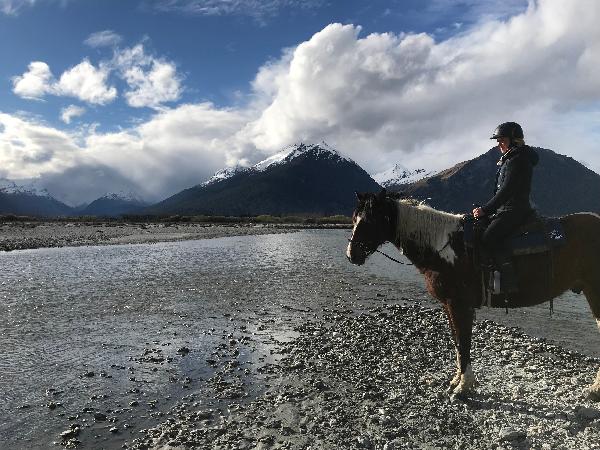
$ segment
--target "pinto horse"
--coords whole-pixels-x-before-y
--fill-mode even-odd
[[[441,302],[448,317],[453,334],[457,358],[457,371],[450,383],[449,391],[456,395],[465,395],[471,391],[475,380],[471,365],[470,349],[475,308],[480,307],[482,299],[481,276],[480,271],[469,258],[463,241],[462,216],[436,210],[412,199],[401,198],[398,194],[387,194],[384,189],[380,194],[358,194],[358,205],[353,215],[353,231],[347,250],[347,257],[353,264],[360,265],[385,242],[391,242],[402,252],[425,277],[427,289],[432,296]],[[538,269],[548,255],[542,254],[520,256],[517,265],[520,276],[518,293],[511,295],[509,307],[526,307],[549,301],[567,290],[582,291],[600,328],[600,216],[592,213],[576,213],[559,218],[566,236],[565,244],[551,251],[553,275],[550,281],[547,273]],[[591,399],[600,400],[600,370],[587,394]]]

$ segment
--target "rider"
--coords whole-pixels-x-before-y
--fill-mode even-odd
[[[502,290],[506,293],[515,292],[517,288],[516,278],[512,264],[510,250],[503,246],[503,242],[516,228],[524,223],[533,212],[529,199],[531,187],[533,168],[537,163],[539,158],[536,152],[530,147],[525,144],[522,127],[516,122],[505,122],[498,126],[490,139],[495,139],[502,154],[497,164],[499,167],[497,171],[494,196],[485,205],[474,209],[473,214],[475,218],[489,217],[490,222],[482,237],[482,245],[487,254],[495,258],[501,274]]]

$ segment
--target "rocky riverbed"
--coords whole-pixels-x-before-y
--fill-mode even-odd
[[[55,222],[6,222],[0,224],[0,251],[54,247],[120,244],[132,244],[190,240],[234,236],[257,235],[289,231],[291,229],[300,227],[244,224],[232,225],[219,225],[195,223],[150,223],[146,224],[128,223],[83,223],[69,222],[65,223]]]
[[[483,448],[590,449],[600,447],[600,408],[585,397],[585,389],[592,381],[600,365],[600,359],[568,350],[487,320],[476,323],[473,352],[478,383],[475,393],[468,399],[451,399],[445,392],[454,365],[454,353],[445,318],[441,310],[416,304],[380,306],[359,314],[349,310],[336,310],[318,320],[307,322],[296,328],[297,337],[278,346],[279,361],[257,367],[238,361],[239,343],[245,340],[244,334],[234,335],[215,358],[216,373],[209,383],[216,398],[222,399],[221,408],[205,408],[190,396],[168,411],[159,426],[142,431],[140,437],[127,444],[128,448],[268,449],[316,449]],[[266,390],[253,398],[246,390],[243,376],[256,370],[266,374]]]

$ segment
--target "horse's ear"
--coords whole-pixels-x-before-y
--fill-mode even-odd
[[[362,201],[365,197],[365,194],[363,193],[361,193],[357,191],[355,191],[355,194],[358,201]]]

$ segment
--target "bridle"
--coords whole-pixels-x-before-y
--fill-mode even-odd
[[[366,254],[371,254],[375,252],[382,254],[382,255],[391,260],[397,263],[404,265],[413,265],[412,263],[408,263],[400,261],[390,256],[376,248],[374,250],[370,250],[366,247],[369,243],[367,240],[366,242],[360,241],[356,241],[351,238],[347,240],[352,244],[354,244],[358,246],[364,250]]]
[[[404,265],[408,265],[412,266],[414,264],[400,261],[392,257],[381,251],[377,248],[378,244],[374,241],[358,241],[352,237],[348,239],[349,243],[356,245],[364,251],[367,256],[371,254],[376,252],[381,254],[385,257],[399,264]],[[385,219],[391,226],[392,220],[388,215],[384,215]],[[369,249],[373,248],[373,250]]]

